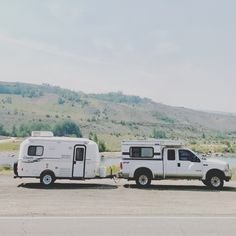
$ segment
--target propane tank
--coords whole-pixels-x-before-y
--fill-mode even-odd
[[[99,169],[99,176],[102,178],[106,177],[106,167],[105,166],[101,166]]]

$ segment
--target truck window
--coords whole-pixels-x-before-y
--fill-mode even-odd
[[[179,160],[184,161],[191,161],[192,159],[193,152],[192,154],[190,151],[186,150],[179,150]]]
[[[29,146],[28,149],[28,156],[42,156],[43,154],[44,149],[43,146]]]
[[[154,149],[151,147],[131,147],[130,150],[130,157],[146,158],[152,158],[154,155]]]
[[[168,152],[167,159],[171,161],[175,160],[175,150],[174,149],[170,150],[169,148]]]
[[[199,162],[200,162],[200,160],[197,156],[193,155],[195,154],[193,153],[188,150],[179,150],[179,160],[184,161]]]
[[[84,148],[77,148],[76,151],[76,161],[83,161],[84,155]]]

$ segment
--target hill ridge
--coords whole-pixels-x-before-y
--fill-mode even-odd
[[[80,91],[78,92],[46,84],[38,85],[34,84],[6,82],[0,82],[0,122],[7,131],[12,130],[14,126],[18,128],[21,124],[30,123],[44,123],[50,126],[62,120],[71,120],[77,123],[81,128],[83,135],[88,137],[91,132],[96,133],[99,137],[107,142],[109,147],[116,146],[122,139],[133,138],[147,138],[151,136],[173,138],[178,138],[192,140],[205,138],[206,139],[221,139],[225,137],[230,138],[235,137],[236,131],[236,116],[231,114],[219,114],[207,112],[181,107],[170,106],[156,102],[148,98],[143,98],[133,95],[126,95],[121,92],[114,92],[94,94],[87,94]]]

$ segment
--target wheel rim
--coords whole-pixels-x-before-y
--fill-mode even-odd
[[[211,183],[213,187],[219,187],[221,183],[221,181],[219,177],[215,176],[211,178]]]
[[[52,177],[49,175],[45,175],[43,178],[43,182],[45,185],[49,185],[52,181]]]
[[[148,182],[148,177],[145,175],[140,175],[139,178],[139,183],[142,185],[146,185]]]

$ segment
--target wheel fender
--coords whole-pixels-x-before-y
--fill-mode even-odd
[[[223,178],[224,179],[225,179],[225,175],[223,171],[218,169],[212,169],[208,171],[205,175],[205,179],[207,179],[210,175],[218,173],[216,174],[218,174],[222,176]]]
[[[146,173],[150,174],[150,175],[153,180],[153,173],[152,172],[149,168],[143,167],[136,169],[134,173],[134,177],[133,175],[134,179],[136,177],[138,173],[143,172],[141,173]]]
[[[41,171],[40,177],[40,179],[43,174],[48,173],[52,174],[53,178],[55,179],[56,178],[55,174],[52,170],[49,169],[45,170],[42,172]]]

